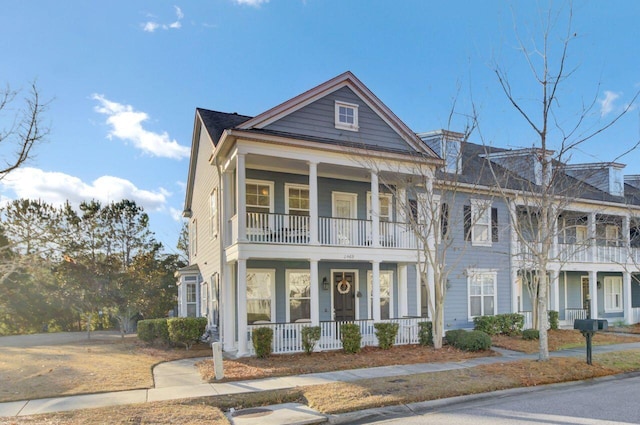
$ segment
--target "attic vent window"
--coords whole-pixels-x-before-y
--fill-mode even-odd
[[[358,105],[343,102],[335,101],[335,129],[342,129],[352,131],[358,131]]]

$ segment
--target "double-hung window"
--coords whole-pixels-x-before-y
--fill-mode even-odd
[[[247,222],[248,234],[262,234],[266,232],[270,232],[273,225],[273,218],[271,215],[274,205],[273,197],[274,191],[274,183],[267,181],[251,180],[247,179],[246,184],[246,202]]]
[[[488,315],[496,315],[496,295],[497,273],[495,270],[468,270],[468,304],[469,318]]]
[[[287,322],[293,322],[305,320],[310,320],[311,291],[310,286],[310,270],[286,270],[287,300],[288,307],[286,315]]]
[[[252,324],[257,321],[272,322],[275,320],[275,270],[269,269],[248,269],[246,277],[247,297],[247,320],[248,324]]]
[[[212,191],[210,198],[210,234],[212,238],[216,238],[218,234],[218,201],[217,196],[218,192],[217,188]]]
[[[604,279],[604,290],[605,312],[619,312],[623,311],[622,300],[622,278],[619,276],[605,276]]]
[[[470,205],[464,205],[464,234],[465,240],[471,241],[473,246],[491,246],[493,242],[498,242],[498,212],[497,208],[492,208],[491,201],[485,200],[471,199]]]
[[[359,128],[358,123],[358,105],[344,102],[336,101],[335,104],[335,129],[342,129],[352,131],[358,131]]]
[[[186,317],[196,317],[197,313],[197,278],[194,276],[186,276],[185,279]]]

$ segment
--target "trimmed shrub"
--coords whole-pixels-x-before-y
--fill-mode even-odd
[[[382,349],[386,350],[391,348],[394,344],[399,328],[399,323],[374,323],[375,333],[378,340],[378,346]]]
[[[265,358],[272,354],[273,331],[270,327],[258,327],[253,330],[252,335],[252,341],[255,352],[258,358]]]
[[[559,312],[557,311],[550,310],[548,313],[548,317],[549,321],[550,329],[555,330],[559,329]]]
[[[321,336],[321,328],[318,326],[310,326],[306,327],[303,327],[301,331],[303,350],[304,348],[305,353],[310,354],[312,353],[315,347],[316,343],[320,340]]]
[[[193,318],[195,317],[184,317],[180,318],[172,318],[167,320],[169,339],[173,344],[184,344],[188,351],[194,343],[198,341],[205,331],[207,323],[207,319],[203,317]]]
[[[500,333],[500,329],[499,322],[497,316],[478,316],[474,318],[474,330],[480,331],[484,332],[489,335],[496,335]]]
[[[496,316],[498,324],[499,333],[504,335],[511,336],[518,335],[521,333],[524,326],[524,315],[516,313],[511,313],[507,314],[501,314]]]
[[[356,353],[360,351],[361,347],[361,338],[360,327],[356,324],[344,324],[340,326],[341,336],[341,341],[343,346],[343,350],[347,353]]]
[[[449,330],[445,332],[445,342],[449,345],[453,346],[457,346],[457,342],[460,337],[464,334],[468,332],[467,331],[463,329],[456,329],[454,330]]]
[[[460,335],[455,344],[456,348],[467,351],[473,352],[478,351],[489,350],[491,346],[491,337],[484,332],[475,330],[474,331],[466,332]]]
[[[535,329],[527,329],[522,332],[522,336],[524,340],[538,340],[539,338],[539,330]]]
[[[167,319],[165,318],[161,318],[159,319],[154,319],[142,320],[137,322],[137,330],[138,338],[148,344],[152,344],[159,343],[166,344],[170,343]]]
[[[418,323],[419,329],[419,344],[423,346],[433,346],[433,327],[432,322],[428,321]]]

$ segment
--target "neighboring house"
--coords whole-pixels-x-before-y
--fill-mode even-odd
[[[394,321],[401,325],[397,343],[417,343],[417,321],[427,320],[426,289],[434,281],[420,282],[417,271],[420,251],[409,216],[414,195],[399,186],[390,191],[382,181],[412,181],[417,166],[425,176],[434,176],[433,187],[444,200],[440,228],[447,226],[457,256],[448,279],[444,329],[472,328],[474,316],[530,310],[520,277],[527,260],[521,259],[509,218],[517,203],[496,196],[485,166],[489,160],[499,172],[509,171],[507,156],[521,157],[522,152],[484,148],[461,140],[455,132],[414,133],[349,71],[254,117],[196,109],[184,215],[189,221],[190,265],[177,273],[179,289],[179,316],[206,316],[227,351],[241,355],[252,354],[251,333],[256,326],[270,326],[274,331],[274,353],[301,351],[300,329],[311,324],[323,328],[319,349],[340,349],[339,322],[358,322],[366,344],[374,343],[373,322]],[[552,305],[565,321],[583,313],[571,309],[582,307],[583,276],[588,277],[592,301],[606,317],[620,317],[633,322],[631,298],[638,292],[630,286],[631,274],[618,263],[596,263],[614,252],[621,255],[635,239],[628,207],[614,194],[609,202],[617,230],[597,223],[602,199],[581,200],[566,218],[568,235],[556,245],[573,245],[582,234],[592,245],[580,259],[572,257],[552,270]],[[455,204],[446,205],[441,183],[454,178],[460,189],[455,192]],[[586,230],[573,225],[585,217]],[[605,197],[607,191],[595,188],[591,191]],[[420,189],[430,191],[430,183]]]

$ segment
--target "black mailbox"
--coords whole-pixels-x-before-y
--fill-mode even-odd
[[[595,331],[599,330],[599,325],[598,320],[590,319],[576,319],[574,322],[574,328],[575,330],[586,331]],[[606,320],[602,321],[606,323]]]

